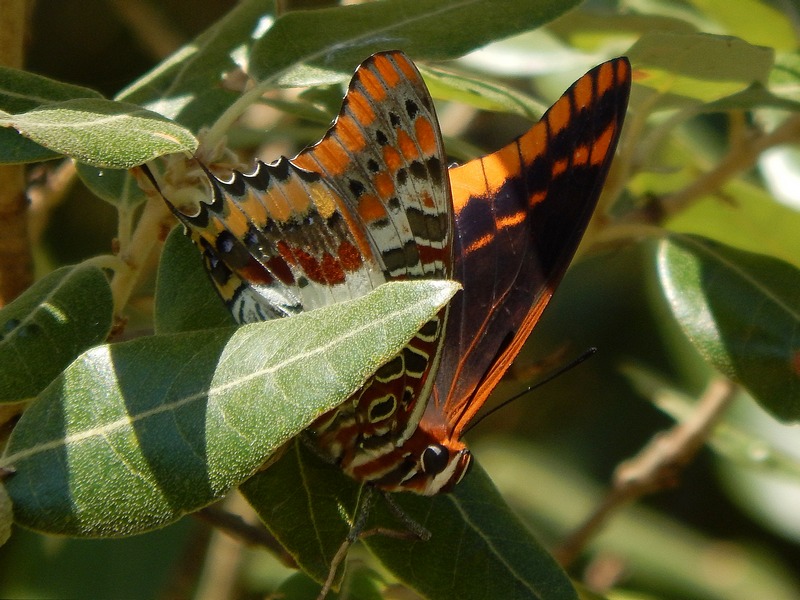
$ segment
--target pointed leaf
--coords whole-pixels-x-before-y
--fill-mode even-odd
[[[538,120],[548,107],[526,95],[512,88],[488,80],[438,68],[422,67],[420,70],[432,96],[438,99],[458,101],[480,109],[492,111],[503,111]]]
[[[222,112],[240,96],[238,92],[224,85],[224,76],[247,67],[250,56],[250,48],[269,28],[274,19],[275,6],[272,0],[241,0],[231,11],[196,38],[178,50],[151,71],[119,93],[115,99],[142,105],[176,121],[195,131],[212,124]]]
[[[64,83],[25,71],[0,66],[0,109],[8,113],[20,113],[42,105],[77,98],[102,98],[99,93],[90,89]],[[0,129],[0,163],[20,163],[37,162],[58,157],[58,153],[49,150],[12,130]]]
[[[399,352],[416,331],[446,303],[458,287],[453,282],[419,281],[387,284],[364,297],[287,319],[249,325],[236,330],[211,330],[138,339],[131,342],[100,346],[83,354],[28,408],[12,433],[1,464],[17,470],[7,483],[18,522],[36,530],[79,536],[106,536],[132,534],[162,526],[219,498],[255,472],[268,456],[319,416],[351,396],[378,367]]]
[[[800,328],[800,272],[795,267],[774,258],[735,249],[701,237],[673,235],[659,243],[657,250],[657,268],[662,288],[672,311],[687,336],[705,358],[719,370],[748,389],[761,405],[780,420],[800,421],[800,348],[796,333]]]
[[[0,114],[0,126],[12,127],[30,139],[50,149],[94,166],[126,169],[168,153],[185,152],[192,153],[197,147],[197,141],[189,131],[158,114],[135,105],[100,99],[77,99],[45,105],[20,114]]]
[[[0,311],[0,401],[17,401],[37,395],[75,358],[87,348],[105,339],[111,328],[113,306],[110,288],[106,277],[101,270],[91,266],[82,265],[75,267],[65,267],[49,274]]]
[[[144,202],[147,198],[145,194],[129,171],[121,169],[97,168],[84,163],[76,163],[77,174],[85,185],[98,197],[116,207],[135,207]]]

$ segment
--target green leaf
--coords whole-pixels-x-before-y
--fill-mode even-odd
[[[100,94],[94,90],[57,81],[25,71],[0,66],[0,109],[8,113],[19,113],[31,110],[42,105],[78,98],[102,98]],[[57,158],[59,154],[32,141],[12,130],[2,128],[0,132],[0,163],[15,164],[38,162]]]
[[[294,442],[275,463],[240,486],[240,491],[257,512],[260,518],[274,536],[309,576],[321,583],[327,579],[332,559],[348,534],[360,493],[360,486],[339,469],[317,457],[302,443]]]
[[[257,78],[294,86],[336,81],[374,52],[393,49],[404,50],[415,60],[422,59],[438,60],[454,58],[495,40],[537,27],[556,18],[579,3],[574,0],[386,0],[374,2],[336,8],[290,12],[281,16],[263,38],[257,41],[252,50],[251,69]]]
[[[17,469],[6,485],[14,503],[17,522],[36,530],[78,536],[114,536],[138,533],[165,525],[218,499],[255,472],[268,456],[318,417],[352,395],[378,367],[399,352],[416,331],[444,305],[458,288],[453,282],[419,281],[387,284],[364,297],[286,319],[248,325],[236,330],[224,329],[142,338],[129,342],[95,347],[78,358],[26,411],[12,433],[1,464]]]
[[[197,141],[189,131],[157,114],[134,105],[99,99],[76,99],[42,106],[23,113],[12,115],[0,115],[0,126],[12,127],[27,137],[47,148],[95,166],[127,169],[165,154],[180,152],[193,153],[197,146]]]
[[[439,99],[458,101],[480,109],[498,112],[502,111],[527,117],[531,119],[538,120],[548,107],[511,88],[497,83],[442,69],[422,66],[420,70],[432,96]]]
[[[183,226],[177,226],[169,235],[164,246],[158,269],[155,298],[155,331],[160,334],[175,333],[235,325],[234,320],[213,287],[203,266],[200,254],[194,245],[183,233]]]
[[[567,576],[511,510],[481,467],[475,463],[471,471],[452,493],[429,498],[407,494],[398,494],[393,497],[409,516],[432,533],[429,541],[400,540],[378,535],[365,538],[364,543],[399,579],[431,600],[468,599],[576,599],[577,595]],[[383,523],[392,523],[390,515],[383,508],[376,516]]]
[[[783,204],[779,203],[761,187],[749,181],[735,179],[728,182],[721,190],[722,197],[734,199],[735,207],[719,201],[719,194],[711,194],[681,211],[669,219],[667,226],[671,231],[700,235],[746,251],[767,254],[800,267],[800,236],[796,235],[800,228],[800,213]],[[665,179],[662,173],[658,173],[655,178]]]
[[[687,336],[705,358],[724,374],[743,385],[764,408],[783,421],[800,421],[800,353],[796,333],[800,328],[800,271],[787,263],[762,255],[742,251],[699,237],[673,235],[659,243],[656,256],[658,273],[663,291],[673,313]]]
[[[363,540],[370,550],[402,581],[430,599],[472,598],[576,598],[569,579],[512,513],[481,468],[476,466],[453,493],[432,498],[396,493],[394,498],[408,515],[432,533],[430,541],[398,540],[375,534]],[[360,487],[337,468],[322,461],[301,444],[294,444],[279,461],[244,484],[240,489],[270,530],[311,577],[323,582],[328,574],[331,560],[349,531]],[[377,498],[366,529],[378,526],[405,532],[404,525],[385,508],[383,499]]]
[[[0,164],[21,164],[44,161],[59,158],[59,154],[48,149],[28,139],[12,129],[4,128],[0,127]]]
[[[9,113],[22,113],[43,105],[81,98],[102,98],[101,94],[91,89],[62,82],[21,70],[0,66],[0,109]]]
[[[734,35],[752,44],[769,46],[779,50],[796,50],[798,40],[792,21],[788,14],[760,0],[738,0],[731,2],[724,0],[688,0],[698,9],[724,26],[729,34]]]
[[[19,401],[37,395],[75,358],[87,348],[105,339],[111,328],[113,306],[110,288],[106,277],[101,270],[91,266],[82,265],[58,269],[40,280],[0,311],[0,401]]]
[[[653,32],[644,35],[633,45],[627,53],[637,72],[636,83],[644,89],[648,88],[666,97],[659,102],[659,107],[685,103],[689,100],[709,102],[740,92],[755,82],[766,84],[774,59],[774,51],[770,48],[751,45],[737,38],[700,33]]]
[[[98,169],[85,163],[76,163],[77,174],[86,186],[98,197],[116,207],[120,206],[133,208],[144,202],[147,198],[144,192],[138,185],[135,178],[131,176],[130,171],[119,169]]]
[[[800,102],[774,94],[757,81],[744,90],[702,106],[702,112],[711,112],[737,110],[751,110],[758,107],[769,107],[792,111],[800,111]]]

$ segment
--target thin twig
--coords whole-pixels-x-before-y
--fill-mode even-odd
[[[694,458],[705,443],[713,429],[732,400],[736,387],[730,380],[719,378],[710,384],[698,402],[692,415],[685,421],[677,424],[669,430],[658,434],[633,458],[619,465],[614,475],[614,486],[588,519],[570,535],[555,553],[558,562],[565,567],[571,565],[611,516],[623,506],[643,496],[676,486],[681,472]]]
[[[264,527],[248,524],[241,516],[213,507],[207,507],[194,513],[196,517],[223,531],[246,545],[262,547],[269,551],[284,565],[290,568],[298,569],[296,561]]]

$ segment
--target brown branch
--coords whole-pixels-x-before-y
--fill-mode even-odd
[[[599,532],[615,511],[647,494],[651,494],[677,485],[681,471],[690,463],[703,446],[725,410],[733,399],[736,386],[728,380],[720,378],[712,382],[701,397],[692,414],[687,420],[674,426],[669,430],[658,434],[633,458],[620,464],[614,473],[614,485],[591,516],[566,539],[554,554],[561,565],[567,567],[573,563],[593,537]]]
[[[213,507],[208,507],[194,513],[194,516],[223,531],[246,545],[262,547],[271,552],[284,565],[290,568],[298,569],[296,561],[270,533],[265,527],[248,524],[241,516]]]
[[[33,273],[31,250],[28,233],[24,167],[20,165],[1,165],[0,170],[0,308],[16,297],[32,283]],[[0,65],[19,68],[23,65],[28,18],[28,4],[26,0],[0,0],[0,26],[2,30],[0,37]]]

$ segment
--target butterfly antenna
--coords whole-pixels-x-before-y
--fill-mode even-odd
[[[560,376],[578,366],[596,353],[597,347],[590,347],[577,357],[570,362],[563,366],[558,368],[546,376],[543,379],[497,405],[471,422],[462,435],[467,433],[482,421],[491,415],[530,392],[541,387]]]

